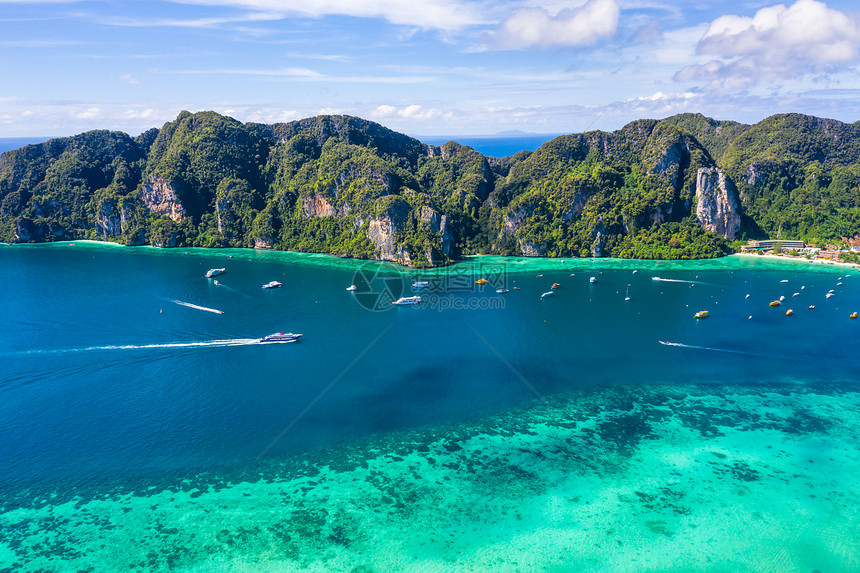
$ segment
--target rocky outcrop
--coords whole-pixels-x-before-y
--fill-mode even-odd
[[[125,222],[126,218],[124,209],[118,207],[115,201],[103,200],[98,204],[97,219],[96,224],[98,233],[104,238],[121,236],[125,228]]]
[[[396,244],[395,236],[403,231],[411,218],[412,214],[409,204],[399,196],[381,198],[387,203],[380,215],[376,217],[370,217],[368,221],[367,237],[378,251],[378,259],[393,262],[404,265],[411,266],[412,262],[412,256],[404,246]]]
[[[517,240],[522,255],[528,257],[536,257],[543,256],[546,251],[546,244],[536,244],[525,241],[519,238]]]
[[[260,249],[271,250],[273,247],[273,241],[271,237],[267,236],[258,236],[254,238],[255,243],[254,246],[255,249]]]
[[[185,215],[186,211],[180,202],[178,198],[177,192],[174,186],[160,176],[154,174],[142,185],[141,190],[140,197],[145,207],[151,211],[167,217],[176,222],[180,222]]]
[[[325,217],[334,215],[336,211],[333,205],[324,197],[317,192],[312,195],[304,198],[302,204],[304,218],[317,217]]]
[[[737,192],[734,185],[721,169],[713,167],[711,168],[700,168],[697,173],[696,188],[696,214],[699,221],[706,230],[713,232],[730,240],[736,238],[741,222],[738,206]]]

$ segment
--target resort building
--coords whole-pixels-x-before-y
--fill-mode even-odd
[[[778,239],[774,240],[750,240],[747,245],[741,247],[741,250],[746,252],[753,251],[758,251],[771,250],[778,246],[785,250],[791,250],[793,249],[799,251],[805,248],[805,242],[800,240],[787,240]]]

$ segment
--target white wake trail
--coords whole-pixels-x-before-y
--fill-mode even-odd
[[[174,303],[180,305],[195,309],[214,313],[218,314],[222,314],[225,312],[220,310],[197,305],[187,302],[177,300],[173,300]]]

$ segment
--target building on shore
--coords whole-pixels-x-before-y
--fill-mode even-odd
[[[800,251],[806,248],[805,242],[801,240],[788,240],[777,239],[773,240],[751,240],[745,245],[741,247],[741,252],[751,252],[772,250],[777,247],[778,247],[784,250],[792,250]]]

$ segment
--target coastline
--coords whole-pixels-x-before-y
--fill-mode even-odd
[[[821,272],[849,269],[860,269],[860,265],[838,261],[820,260],[764,254],[734,253],[723,257],[702,259],[627,259],[604,257],[570,258],[531,257],[484,254],[467,255],[444,266],[422,268],[410,267],[387,261],[339,257],[333,254],[239,248],[225,248],[185,247],[164,248],[149,245],[129,246],[114,242],[82,239],[78,240],[35,243],[0,244],[17,250],[24,248],[59,248],[126,249],[130,252],[152,254],[160,256],[223,257],[251,261],[279,262],[314,267],[336,268],[398,274],[428,276],[454,274],[560,272],[599,272],[603,270],[637,270],[652,272],[674,268],[696,271],[724,269],[776,268],[805,263],[810,271]]]

